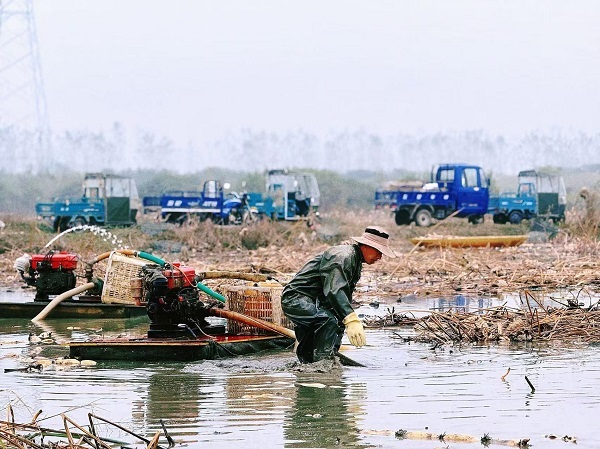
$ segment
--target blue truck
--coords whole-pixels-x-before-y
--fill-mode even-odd
[[[493,217],[494,223],[503,224],[509,223],[518,224],[524,219],[529,220],[536,218],[552,221],[556,223],[565,219],[566,200],[566,190],[563,178],[558,175],[540,173],[533,170],[525,170],[518,173],[518,185],[517,192],[505,192],[497,196],[492,196],[489,202],[488,211]]]
[[[176,190],[168,191],[159,196],[145,196],[142,200],[144,213],[158,212],[162,220],[168,223],[181,224],[185,222],[191,217],[195,217],[201,221],[210,220],[219,223],[228,223],[230,209],[226,209],[227,200],[225,191],[229,188],[228,182],[223,185],[217,180],[209,180],[204,182],[202,190]]]
[[[451,215],[462,218],[467,218],[471,223],[476,224],[482,223],[488,210],[489,194],[489,180],[481,167],[475,165],[461,164],[443,164],[433,168],[430,183],[408,184],[402,185],[395,188],[379,189],[375,192],[375,209],[388,209],[394,216],[396,225],[408,225],[414,222],[418,226],[426,227],[432,225],[434,219],[441,220]]]
[[[119,226],[130,226],[136,224],[136,216],[140,203],[135,180],[129,177],[99,173],[87,173],[82,183],[82,195],[78,197],[58,198],[51,202],[38,202],[35,206],[36,213],[38,220],[47,222],[57,232],[80,225]]]
[[[167,192],[160,196],[143,197],[144,212],[158,212],[165,222],[181,224],[193,216],[202,221],[208,219],[220,224],[242,224],[265,218],[276,220],[298,220],[306,217],[312,212],[316,211],[320,203],[320,194],[317,181],[313,174],[278,170],[272,170],[267,173],[265,194],[254,192],[228,192],[229,182],[221,185],[219,181],[211,180],[204,183],[202,191],[187,191],[181,190]]]

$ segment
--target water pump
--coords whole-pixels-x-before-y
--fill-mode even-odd
[[[31,255],[25,254],[17,259],[14,264],[15,267],[27,285],[36,287],[35,301],[49,301],[49,295],[58,295],[74,288],[76,284],[75,268],[76,270],[79,256],[66,252],[57,252],[51,251],[46,254],[37,254]]]
[[[204,334],[217,334],[225,332],[225,325],[211,325],[206,319],[209,315],[209,309],[216,304],[202,301],[198,290],[196,286],[197,282],[194,268],[180,265],[176,262],[172,266],[168,265],[162,267],[152,264],[142,267],[143,300],[146,304],[148,315],[151,321],[150,328],[148,332],[149,337],[161,337],[165,338],[186,336],[194,338]]]

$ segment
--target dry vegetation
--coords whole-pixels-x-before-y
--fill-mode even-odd
[[[530,292],[524,292],[526,299],[525,303],[532,306],[523,310],[510,309],[506,307],[500,307],[488,310],[484,314],[448,313],[433,313],[414,322],[419,333],[415,340],[425,342],[432,342],[439,344],[463,342],[480,343],[525,341],[560,340],[577,341],[585,343],[600,343],[600,310],[595,306],[589,309],[584,309],[577,307],[558,308],[544,307]]]
[[[395,299],[404,295],[444,295],[459,292],[481,295],[495,295],[539,287],[581,289],[595,291],[600,285],[599,243],[595,235],[598,226],[572,216],[549,240],[547,234],[532,233],[530,241],[518,247],[495,248],[415,248],[408,239],[415,236],[434,233],[441,235],[478,235],[527,234],[529,225],[496,225],[487,221],[482,225],[471,225],[460,219],[450,219],[431,228],[396,226],[392,217],[385,213],[372,211],[360,213],[331,212],[309,227],[306,222],[262,222],[247,227],[215,225],[209,222],[190,223],[182,227],[168,226],[154,222],[142,222],[135,228],[111,229],[108,237],[86,231],[66,233],[48,248],[43,248],[56,235],[40,228],[36,222],[5,218],[6,226],[0,233],[0,286],[9,287],[19,283],[12,266],[15,259],[24,253],[45,253],[50,249],[75,252],[83,262],[114,248],[123,247],[152,253],[170,262],[181,261],[199,271],[224,270],[270,274],[284,283],[309,257],[331,245],[347,240],[351,235],[360,235],[367,225],[374,224],[386,227],[391,235],[393,247],[400,257],[394,259],[385,259],[364,269],[362,283],[375,289],[381,296]]]

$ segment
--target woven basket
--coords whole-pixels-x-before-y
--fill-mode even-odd
[[[149,261],[134,257],[130,257],[114,252],[109,256],[101,299],[101,303],[114,304],[112,303],[136,305],[136,301],[132,293],[131,279],[141,277],[141,267],[150,263]]]
[[[282,287],[229,286],[225,288],[224,294],[227,298],[225,305],[226,309],[266,321],[291,329],[293,329],[292,323],[284,314],[281,307],[281,299]],[[245,335],[263,335],[270,334],[270,332],[259,328],[235,321],[228,320],[228,332],[231,333]]]

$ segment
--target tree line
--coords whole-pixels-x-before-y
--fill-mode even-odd
[[[178,173],[195,173],[212,166],[246,172],[285,167],[304,167],[317,170],[331,170],[342,174],[360,170],[389,173],[395,170],[414,172],[428,171],[434,164],[449,162],[463,162],[477,164],[494,173],[516,175],[520,170],[543,166],[572,167],[600,163],[600,133],[591,135],[557,130],[547,133],[532,132],[526,135],[509,137],[489,134],[481,130],[419,134],[406,134],[382,135],[364,130],[333,132],[326,135],[319,135],[302,130],[279,133],[246,129],[224,136],[216,141],[178,145],[172,139],[145,131],[132,132],[117,122],[110,129],[101,131],[80,130],[41,136],[33,132],[19,130],[13,127],[0,127],[0,171],[6,173],[50,173],[104,171],[120,172],[127,170],[166,170]]]

